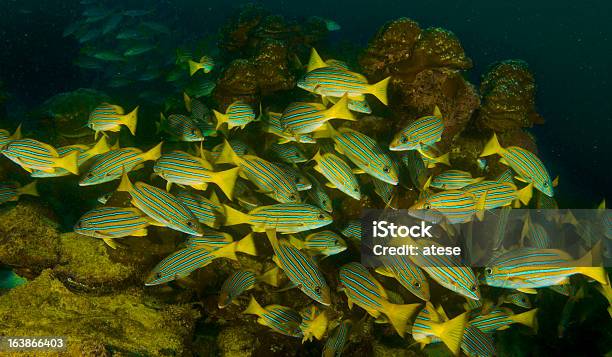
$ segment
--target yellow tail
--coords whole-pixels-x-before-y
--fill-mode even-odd
[[[377,97],[383,104],[388,105],[387,90],[389,82],[391,78],[392,77],[388,77],[375,84],[370,85],[368,89],[368,93],[373,95]]]
[[[609,284],[609,280],[605,269],[601,265],[601,240],[594,245],[592,249],[588,252],[581,258],[571,263],[575,268],[577,272],[590,278],[595,280],[603,285]]]
[[[214,181],[218,186],[231,201],[233,198],[233,192],[236,180],[238,176],[240,170],[239,166],[231,169],[223,171],[217,172],[214,175]]]
[[[106,136],[102,136],[98,142],[90,149],[86,152],[88,157],[94,156],[103,153],[108,152],[111,148],[109,144]]]
[[[524,204],[524,205],[528,205],[532,197],[533,193],[533,184],[530,183],[530,184],[524,187],[524,188],[517,191],[517,196],[520,202]]]
[[[133,186],[126,172],[122,176],[120,184],[116,190],[116,191],[123,192],[130,192],[133,190]]]
[[[250,224],[251,217],[247,214],[239,211],[227,205],[223,205],[225,210],[225,214],[226,220],[224,225],[229,226],[243,224]]]
[[[343,119],[353,121],[357,120],[353,114],[348,107],[348,98],[346,93],[338,102],[328,109],[326,110],[325,115],[325,119]]]
[[[240,157],[236,154],[230,144],[227,140],[224,140],[224,142],[221,153],[219,155],[215,163],[216,164],[225,164],[223,163],[237,165],[240,161]]]
[[[154,161],[160,158],[162,154],[162,148],[163,142],[161,142],[146,152],[142,154],[141,158],[145,161]]]
[[[37,181],[34,181],[24,186],[19,188],[18,191],[19,195],[26,195],[39,196],[39,194],[37,190]]]
[[[20,123],[19,125],[16,129],[14,133],[9,137],[9,140],[18,140],[22,138],[21,125]]]
[[[323,68],[328,66],[322,59],[319,55],[314,46],[311,50],[310,58],[308,64],[307,68],[307,72],[320,68]]]
[[[468,313],[466,312],[450,320],[445,322],[441,324],[434,326],[434,334],[441,339],[444,344],[449,348],[454,355],[458,355],[460,351],[461,341],[464,333],[465,327],[468,321]]]
[[[383,305],[384,312],[395,329],[402,338],[406,332],[408,320],[414,315],[421,305],[419,304],[407,304],[405,305],[393,304],[389,302],[385,302]]]
[[[251,314],[255,315],[260,316],[267,313],[265,309],[256,301],[254,297],[251,296],[251,299],[247,308],[242,312],[245,314]]]
[[[325,311],[322,311],[315,319],[315,320],[311,322],[310,329],[310,331],[314,337],[318,340],[321,340],[323,336],[326,331],[328,324],[328,319],[327,315]],[[303,342],[305,341],[305,337],[302,341]]]
[[[79,154],[76,150],[66,155],[58,158],[57,158],[55,163],[56,167],[62,168],[78,176],[78,158]]]
[[[221,113],[215,110],[213,110],[213,112],[216,118],[217,122],[216,126],[216,130],[219,130],[223,123],[226,123],[228,120],[228,115],[224,114]]]
[[[504,149],[501,146],[495,133],[494,132],[493,136],[485,146],[480,156],[481,157],[487,156],[495,154],[499,154],[503,153]]]
[[[516,323],[522,324],[528,327],[535,329],[537,328],[537,308],[536,308],[520,314],[512,315],[510,319]]]
[[[190,60],[188,61],[189,66],[189,70],[190,76],[193,76],[199,69],[203,69],[203,65],[200,63]]]
[[[137,119],[137,118],[139,107],[138,105],[133,111],[123,116],[122,115],[121,122],[128,128],[132,135],[136,135]]]
[[[183,94],[184,104],[187,111],[191,113],[192,112],[192,108],[191,99],[187,93],[183,92]]]
[[[253,235],[253,233],[251,232],[237,242],[236,249],[237,252],[239,252],[250,255],[255,256],[257,255],[257,251]]]
[[[447,153],[433,159],[435,162],[440,163],[445,165],[450,166],[449,153]]]
[[[299,239],[292,235],[290,235],[289,238],[289,243],[298,249],[303,249],[305,245],[303,241]]]
[[[259,275],[258,280],[274,287],[279,287],[280,285],[280,270],[276,265],[275,267],[265,272],[260,276]]]

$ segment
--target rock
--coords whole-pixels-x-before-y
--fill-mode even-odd
[[[18,336],[67,336],[67,355],[100,356],[122,354],[153,355],[180,355],[187,352],[185,344],[191,337],[198,314],[187,305],[165,305],[155,308],[145,305],[142,289],[131,288],[117,294],[102,296],[85,295],[73,293],[54,277],[50,270],[45,270],[34,280],[14,289],[0,297],[0,334]]]
[[[221,357],[246,357],[253,356],[254,352],[259,346],[260,342],[255,337],[255,332],[258,327],[251,324],[243,324],[241,325],[227,327],[220,332],[217,338],[217,346]]]

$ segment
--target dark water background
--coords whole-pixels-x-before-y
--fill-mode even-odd
[[[553,176],[560,175],[561,183],[557,196],[563,206],[594,207],[603,197],[612,198],[609,178],[612,173],[612,151],[610,143],[612,130],[612,91],[610,69],[612,62],[612,24],[610,17],[612,1],[510,1],[504,2],[482,1],[321,1],[268,1],[260,2],[270,11],[290,17],[305,17],[316,15],[336,20],[343,28],[332,35],[330,43],[352,42],[363,47],[386,21],[404,16],[416,19],[422,27],[441,26],[456,33],[468,55],[474,61],[474,67],[468,74],[472,82],[478,83],[481,75],[492,62],[516,57],[528,62],[536,78],[538,111],[546,120],[546,124],[535,128],[541,157]],[[62,32],[66,26],[81,17],[82,7],[77,0],[42,1],[38,0],[2,0],[0,6],[0,76],[13,96],[9,108],[15,114],[31,109],[57,93],[90,86],[91,74],[72,65],[80,46],[72,37],[62,38]],[[146,8],[155,4],[174,25],[194,34],[216,31],[241,2],[218,1],[120,1],[124,8]]]

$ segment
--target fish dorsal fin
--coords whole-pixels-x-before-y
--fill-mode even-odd
[[[314,47],[311,49],[310,58],[307,67],[307,72],[309,72],[316,69],[323,68],[328,66],[323,60],[318,53]]]
[[[438,106],[437,105],[434,107],[433,116],[434,116],[438,118],[442,118],[442,114]]]

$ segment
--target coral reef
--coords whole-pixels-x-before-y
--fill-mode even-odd
[[[83,295],[72,292],[57,279],[50,270],[45,270],[34,280],[14,289],[0,297],[0,335],[25,336],[37,335],[46,336],[63,336],[67,338],[67,355],[77,356],[107,356],[121,354],[158,355],[180,355],[186,351],[186,343],[192,333],[198,314],[188,305],[174,305],[152,306],[147,302],[142,289],[132,288],[117,294],[102,296]]]

